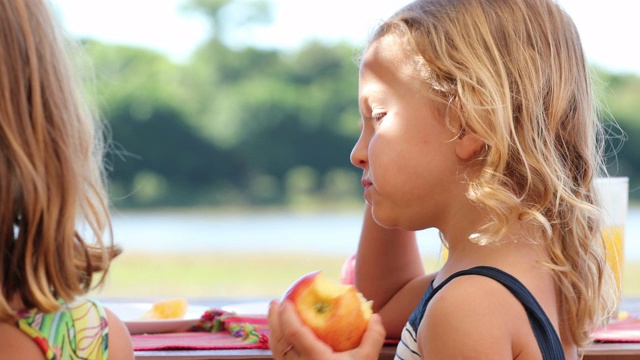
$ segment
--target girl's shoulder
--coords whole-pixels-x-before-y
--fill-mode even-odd
[[[474,357],[479,358],[513,358],[515,354],[538,349],[525,309],[520,301],[504,283],[489,276],[480,276],[473,273],[469,273],[464,276],[456,276],[449,278],[435,288],[435,293],[428,304],[418,332],[418,343],[422,353],[428,353],[429,357],[440,358]],[[516,279],[498,270],[499,276],[507,276],[509,280]]]
[[[46,359],[41,349],[33,340],[33,339],[20,330],[13,324],[0,322],[0,359],[10,359],[21,360],[19,359],[31,360]]]
[[[129,332],[122,320],[118,318],[115,314],[108,309],[105,309],[109,324],[109,341],[108,345],[109,349],[109,358],[117,360],[133,360],[133,354],[134,354],[132,342]]]

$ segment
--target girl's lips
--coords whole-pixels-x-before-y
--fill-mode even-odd
[[[367,203],[370,203],[370,199],[369,191],[371,187],[373,184],[370,180],[363,178],[361,182],[362,185],[364,189],[363,197]]]

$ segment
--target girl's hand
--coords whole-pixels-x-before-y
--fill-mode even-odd
[[[269,341],[271,350],[275,360],[306,359],[310,360],[341,359],[373,360],[378,358],[384,342],[386,334],[380,318],[378,314],[373,314],[369,322],[368,327],[359,346],[355,349],[346,352],[336,353],[326,344],[317,338],[311,330],[301,322],[292,304],[288,301],[281,303],[273,300],[270,305],[268,314],[270,334]]]

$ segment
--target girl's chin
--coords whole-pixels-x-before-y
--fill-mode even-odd
[[[375,222],[380,226],[387,229],[398,228],[396,219],[390,217],[387,212],[380,210],[376,210],[376,206],[372,203],[368,203],[371,205],[372,212],[372,216]]]
[[[380,226],[387,229],[398,229],[408,231],[419,231],[432,226],[428,226],[423,222],[417,222],[411,221],[412,215],[407,213],[396,207],[382,207],[378,201],[377,206],[373,203],[370,203],[371,207],[371,213],[374,221]]]

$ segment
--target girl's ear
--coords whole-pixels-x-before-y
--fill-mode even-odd
[[[456,143],[456,155],[462,160],[468,160],[484,147],[485,142],[477,135],[468,128],[465,125],[462,120],[462,116],[459,109],[460,105],[457,99],[454,99],[449,105],[446,110],[445,116],[448,120],[448,125],[453,129],[459,129],[456,137],[454,140]]]
[[[463,160],[468,160],[475,154],[482,149],[485,143],[480,137],[475,134],[462,131],[456,140],[456,153],[459,158]]]

